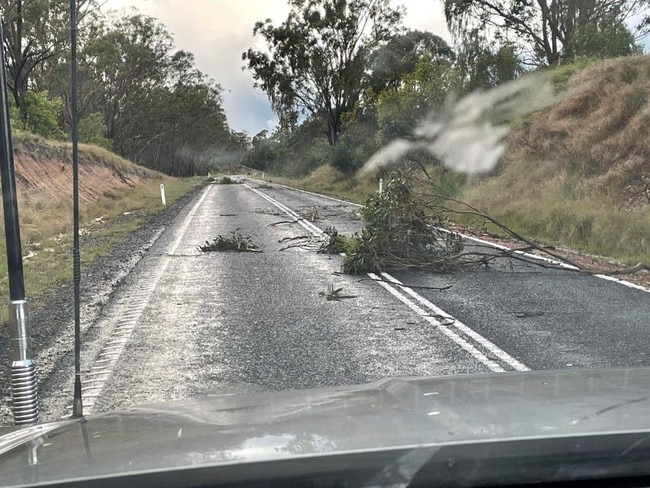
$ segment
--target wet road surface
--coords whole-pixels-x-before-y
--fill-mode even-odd
[[[279,390],[360,383],[390,376],[435,375],[533,369],[648,365],[649,293],[593,277],[505,261],[489,269],[445,275],[418,273],[353,276],[338,275],[341,257],[316,253],[318,232],[332,225],[345,234],[360,230],[357,205],[275,185],[250,181],[245,185],[210,185],[193,200],[164,231],[115,294],[86,338],[82,360],[86,413],[99,413],[123,407],[206,395],[256,390]],[[219,235],[229,236],[233,230],[250,237],[263,252],[200,252],[197,247]],[[66,414],[69,384],[62,381],[59,393],[44,399],[47,421]],[[353,298],[330,302],[325,296],[330,286]],[[308,248],[291,247],[295,237],[316,235]],[[401,287],[395,280],[415,286],[454,286],[444,291]],[[296,216],[315,216],[314,222],[296,221]]]

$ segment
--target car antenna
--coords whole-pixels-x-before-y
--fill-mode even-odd
[[[71,127],[72,149],[73,195],[73,276],[74,298],[74,357],[75,377],[74,382],[73,417],[83,417],[82,387],[81,383],[80,360],[80,283],[81,279],[79,233],[79,194],[78,171],[78,116],[77,83],[77,15],[76,0],[70,0],[70,25],[71,47]]]
[[[13,418],[16,425],[28,425],[37,423],[39,416],[35,366],[32,356],[32,346],[31,329],[28,319],[24,282],[22,255],[14,165],[5,68],[5,51],[0,48],[0,177],[2,190],[9,286],[9,309],[10,339],[12,355],[11,359],[10,376]],[[0,39],[4,39],[3,22],[0,22]]]

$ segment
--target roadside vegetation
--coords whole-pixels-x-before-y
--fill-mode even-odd
[[[69,282],[72,276],[72,218],[70,145],[60,141],[46,139],[40,136],[20,131],[14,137],[15,160],[19,198],[19,213],[27,298],[34,307],[40,305],[45,296],[57,289],[59,285]],[[81,247],[82,266],[88,266],[96,257],[107,254],[126,234],[134,231],[150,217],[163,209],[160,193],[160,183],[165,185],[166,200],[169,205],[204,182],[204,177],[177,179],[136,165],[100,147],[89,145],[80,145],[80,153]],[[0,262],[0,297],[8,301],[7,261],[3,258]],[[0,323],[6,323],[8,309],[0,307]],[[0,254],[5,255],[6,245],[4,238],[0,242]],[[0,220],[0,231],[4,234],[4,222]]]
[[[505,150],[496,167],[486,174],[466,175],[447,169],[445,158],[417,150],[405,151],[397,165],[421,171],[429,198],[447,197],[448,220],[448,225],[459,224],[503,237],[510,233],[483,216],[488,216],[523,237],[544,246],[563,246],[629,263],[650,263],[650,148],[646,131],[650,124],[650,60],[640,46],[650,24],[635,26],[627,20],[632,14],[646,19],[648,12],[638,1],[600,0],[587,6],[568,0],[559,2],[568,8],[552,18],[536,4],[520,6],[498,0],[479,2],[445,1],[444,11],[455,41],[452,46],[433,33],[399,29],[401,12],[380,1],[373,11],[365,0],[347,2],[346,11],[327,7],[335,4],[326,0],[312,4],[290,2],[292,9],[285,23],[260,22],[255,33],[268,45],[268,52],[250,50],[243,54],[250,71],[273,103],[281,123],[274,133],[263,131],[252,138],[246,164],[265,173],[266,179],[362,203],[375,204],[379,180],[390,185],[389,168],[362,174],[359,169],[382,148],[396,140],[417,141],[414,131],[423,119],[444,114],[452,97],[502,86],[531,72],[546,73],[552,86],[548,107],[526,116],[519,113],[501,119],[511,132],[504,140]],[[358,56],[338,56],[339,38],[329,34],[337,29],[343,38],[357,39]],[[307,93],[335,93],[338,88],[343,103],[308,99]],[[320,66],[315,60],[323,49],[341,62],[342,66]],[[376,28],[373,35],[360,33],[352,19],[366,17]],[[336,81],[348,68],[359,76]],[[297,34],[286,43],[280,42],[288,29]],[[316,38],[315,52],[300,48]],[[301,69],[299,76],[284,66]],[[477,213],[462,206],[469,203]]]

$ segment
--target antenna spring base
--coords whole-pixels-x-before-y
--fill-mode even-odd
[[[38,423],[39,412],[37,392],[35,367],[32,360],[12,361],[10,374],[11,374],[12,405],[15,425],[26,425]]]

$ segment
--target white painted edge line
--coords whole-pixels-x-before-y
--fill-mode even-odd
[[[541,261],[568,269],[577,270],[577,267],[549,258],[521,251],[514,251],[508,247],[478,238],[459,233],[463,238],[469,240],[485,245],[498,249],[511,251],[527,258]],[[614,282],[635,289],[650,293],[650,288],[611,276],[600,274],[595,274],[594,277],[608,281]],[[440,229],[449,232],[447,229]]]
[[[141,284],[139,292],[144,292],[135,303],[137,307],[128,311],[124,318],[116,325],[112,333],[99,352],[88,371],[84,375],[85,379],[92,375],[97,377],[82,384],[82,395],[89,400],[84,405],[86,415],[92,414],[95,403],[95,399],[100,397],[106,383],[112,374],[113,370],[125,348],[135,327],[135,323],[142,314],[150,296],[155,289],[161,277],[165,272],[170,261],[168,257],[162,261],[159,274]],[[176,232],[176,238],[168,247],[168,254],[174,254],[185,236],[192,220],[198,209],[212,189],[212,184],[206,188],[201,196],[189,212],[180,228]]]
[[[187,231],[192,220],[198,209],[212,189],[214,185],[209,185],[203,194],[190,211],[180,229],[177,230],[177,237],[173,244],[169,248],[169,254],[174,254],[179,246]]]
[[[428,322],[435,326],[444,334],[472,356],[491,370],[495,372],[501,372],[506,371],[498,363],[490,359],[474,346],[447,327],[405,296],[392,286],[372,272],[366,274],[399,300],[406,304],[409,308]],[[475,331],[434,305],[429,301],[412,290],[387,273],[382,273],[384,278],[399,286],[402,290],[433,311],[438,315],[446,318],[453,322],[453,326],[489,351],[509,366],[518,371],[530,371],[528,367],[511,356],[487,339],[482,336]],[[258,190],[245,184],[243,185],[289,215],[296,218],[301,218],[297,214],[280,202]],[[324,234],[320,229],[310,222],[300,219],[296,221],[308,231],[320,236]]]

